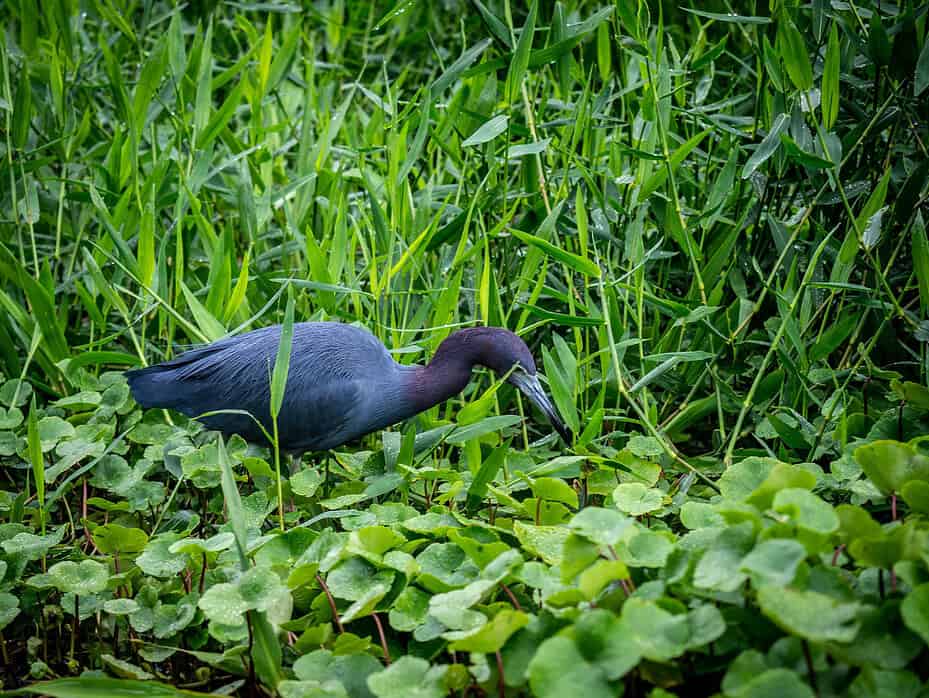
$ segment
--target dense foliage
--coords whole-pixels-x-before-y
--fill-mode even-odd
[[[929,127],[929,36],[926,4],[914,0],[645,2],[461,0],[434,2],[174,3],[127,0],[8,0],[3,6],[0,99],[0,671],[4,686],[53,695],[191,695],[185,691],[323,698],[478,696],[929,696],[929,242],[926,230]],[[408,362],[423,362],[453,328],[479,323],[506,326],[528,339],[576,441],[565,445],[494,375],[479,372],[462,397],[360,443],[292,465],[268,448],[220,438],[178,415],[136,407],[120,370],[161,360],[189,346],[286,317],[361,322]]]

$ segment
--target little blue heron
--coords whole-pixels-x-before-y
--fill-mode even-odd
[[[365,329],[336,322],[303,322],[294,324],[290,367],[278,424],[280,449],[288,452],[325,451],[404,420],[454,396],[466,388],[473,366],[483,365],[506,378],[538,406],[565,441],[570,442],[570,433],[540,383],[533,358],[524,341],[505,328],[477,327],[455,331],[442,342],[427,366],[397,364],[380,340]],[[270,376],[279,346],[282,326],[274,325],[193,349],[165,363],[126,372],[134,399],[143,407],[171,408],[193,418],[217,410],[241,410],[254,416],[270,433],[272,422],[270,414]],[[261,430],[247,414],[221,413],[200,418],[204,425],[228,435],[235,433],[254,443],[266,443]]]

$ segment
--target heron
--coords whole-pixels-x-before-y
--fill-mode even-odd
[[[490,369],[518,389],[544,413],[553,428],[570,445],[571,434],[541,384],[531,352],[523,340],[508,329],[484,326],[459,329],[443,340],[427,365],[403,365],[396,362],[382,342],[365,328],[338,322],[294,322],[289,369],[278,421],[278,449],[300,457],[303,453],[328,451],[405,420],[455,396],[465,388],[476,364]],[[271,432],[271,377],[281,337],[282,325],[271,325],[187,351],[167,362],[125,372],[134,400],[144,408],[171,408],[225,435],[238,434],[249,442],[267,444],[264,430]]]

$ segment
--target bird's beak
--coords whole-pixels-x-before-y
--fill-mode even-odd
[[[572,444],[572,433],[565,424],[542,386],[537,375],[530,375],[524,371],[517,369],[510,375],[509,380],[514,385],[524,394],[544,413],[554,429],[558,432],[567,444]]]

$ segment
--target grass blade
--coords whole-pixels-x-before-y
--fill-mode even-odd
[[[514,229],[510,233],[525,243],[541,250],[554,259],[582,274],[597,278],[601,275],[601,268],[590,259],[568,252],[537,236]]]
[[[36,492],[36,497],[39,509],[42,534],[45,535],[45,464],[40,441],[35,395],[33,393],[31,401],[28,419],[27,434],[27,449],[32,469]]]
[[[508,103],[512,105],[516,103],[529,65],[529,58],[534,36],[538,4],[537,0],[531,0],[528,15],[519,35],[507,75],[505,90],[505,96]]]

